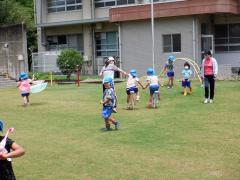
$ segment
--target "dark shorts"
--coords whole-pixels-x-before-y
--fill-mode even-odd
[[[127,87],[126,92],[128,95],[132,93],[131,92],[137,93],[138,92],[138,88],[136,87],[130,87],[132,88],[128,88]]]
[[[187,88],[191,87],[191,82],[187,79],[186,79],[182,81],[182,87],[189,87]]]
[[[29,93],[22,93],[21,96],[23,97],[27,97],[31,94]]]
[[[149,87],[150,93],[151,95],[154,94],[155,91],[159,91],[160,86],[158,85],[154,85]]]
[[[174,72],[173,71],[169,71],[168,73],[167,71],[167,76],[170,77],[174,77]]]
[[[106,120],[111,116],[113,109],[113,107],[109,106],[103,106],[102,113],[102,117]]]

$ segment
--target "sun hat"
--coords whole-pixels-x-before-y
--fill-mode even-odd
[[[108,76],[109,77],[105,77],[103,81],[103,83],[111,83],[113,79],[112,78]]]
[[[23,72],[21,72],[19,76],[21,80],[27,79],[28,77],[27,73]]]
[[[137,77],[137,73],[135,69],[132,69],[130,72],[130,73],[133,77]]]

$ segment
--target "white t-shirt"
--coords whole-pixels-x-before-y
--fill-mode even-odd
[[[100,74],[101,72],[103,76],[103,80],[105,77],[112,77],[110,78],[114,79],[114,75],[115,71],[120,71],[122,70],[113,64],[110,64],[106,67],[104,66],[101,71]]]
[[[137,86],[137,82],[139,82],[139,78],[135,77],[134,77],[130,74],[129,73],[128,78],[126,88],[136,87]]]
[[[154,75],[152,76],[147,76],[147,79],[146,80],[150,82],[150,86],[156,85],[160,85],[159,84],[158,76]]]

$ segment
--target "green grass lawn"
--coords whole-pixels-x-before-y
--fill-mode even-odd
[[[103,132],[99,130],[105,125],[100,115],[101,109],[99,102],[101,98],[101,86],[97,84],[81,84],[80,88],[70,85],[54,86],[41,93],[31,95],[31,106],[25,108],[21,106],[22,100],[16,88],[6,89],[0,89],[0,119],[4,119],[7,127],[15,126],[15,133],[10,137],[26,149],[26,155],[14,160],[13,165],[18,180],[75,180],[100,179],[104,180],[113,179],[133,180],[144,179],[152,180],[167,179],[240,179],[240,82],[217,82],[215,103],[203,105],[203,90],[198,83],[194,83],[193,94],[186,97],[181,96],[181,87],[177,86],[170,90],[162,87],[161,92],[162,98],[157,109],[145,109],[149,91],[140,91],[141,97],[137,110],[133,111],[124,110],[125,102],[125,83],[117,84],[117,90],[119,101],[119,112],[113,115],[122,122],[119,131]]]

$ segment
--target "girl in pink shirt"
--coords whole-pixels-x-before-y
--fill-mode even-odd
[[[23,98],[24,106],[25,106],[29,105],[29,101],[30,89],[31,85],[29,84],[33,81],[30,79],[28,79],[28,75],[24,72],[23,71],[20,75],[18,84],[17,85],[18,89],[19,88],[20,93]]]

